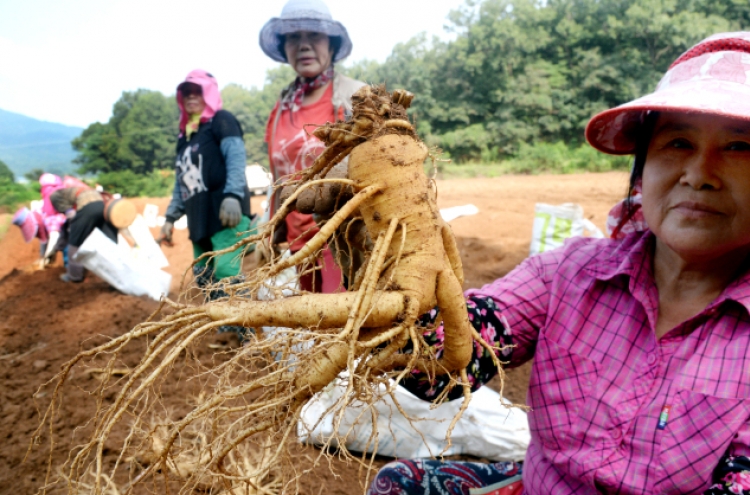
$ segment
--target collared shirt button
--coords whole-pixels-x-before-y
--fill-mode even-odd
[[[657,358],[655,354],[652,353],[647,356],[647,363],[648,365],[652,365],[656,363]]]
[[[617,440],[621,438],[622,437],[622,433],[620,429],[618,428],[616,428],[612,430],[612,437]]]

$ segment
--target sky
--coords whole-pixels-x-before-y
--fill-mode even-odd
[[[216,76],[221,88],[232,82],[247,87],[263,87],[266,70],[280,65],[264,55],[258,44],[258,32],[270,18],[279,16],[285,0],[0,0],[0,109],[23,114],[37,119],[83,127],[96,121],[107,122],[113,105],[123,92],[144,88],[170,95],[191,69],[202,68]],[[354,47],[345,64],[368,58],[383,62],[397,43],[405,42],[422,31],[449,40],[451,35],[446,29],[448,13],[464,4],[464,0],[325,0],[333,16],[347,28]]]

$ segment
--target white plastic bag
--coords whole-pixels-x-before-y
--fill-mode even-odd
[[[291,266],[278,274],[274,277],[265,280],[263,285],[258,291],[258,300],[274,300],[279,293],[283,297],[293,296],[299,292],[299,285],[296,267]],[[279,331],[286,331],[291,329],[280,327],[262,326],[263,333],[268,339]],[[303,342],[296,345],[293,350],[301,352],[308,348],[313,342]],[[285,260],[291,256],[291,252],[288,249],[283,252],[279,261]],[[278,360],[281,359],[281,353],[274,353],[274,358]]]
[[[299,286],[296,267],[292,266],[277,274],[277,275],[264,281],[263,285],[258,291],[258,300],[271,300],[275,299],[275,293],[281,292],[282,297],[287,297],[298,294]],[[291,253],[287,248],[276,262],[281,262],[291,257]]]
[[[82,264],[89,270],[123,293],[138,296],[147,296],[158,301],[163,294],[168,294],[171,282],[171,275],[157,268],[151,263],[136,257],[130,252],[129,248],[124,248],[111,240],[100,229],[95,229],[80,246],[74,260]]]
[[[521,409],[503,407],[509,402],[487,387],[483,387],[472,394],[471,402],[452,432],[452,446],[444,452],[446,431],[464,399],[453,400],[431,410],[431,403],[421,400],[402,387],[398,386],[394,390],[394,395],[406,414],[412,418],[426,418],[411,422],[399,412],[390,396],[386,396],[373,406],[377,412],[378,441],[377,454],[395,457],[432,457],[442,453],[446,455],[467,454],[494,460],[523,460],[530,440],[530,433],[526,413]],[[322,444],[333,435],[334,418],[332,413],[325,414],[342,396],[346,389],[346,378],[338,378],[317,395],[304,408],[298,426],[298,437],[303,443]],[[370,438],[372,431],[372,414],[360,403],[354,403],[346,408],[338,434],[345,437],[345,445],[349,450],[357,452],[372,452],[374,443]],[[381,392],[385,392],[385,385],[381,385]]]
[[[552,205],[541,203],[536,203],[530,250],[531,255],[538,254],[562,246],[566,238],[580,236],[587,232],[589,237],[604,238],[603,233],[590,220],[583,218],[583,210],[580,205],[573,203],[566,203],[559,205]]]
[[[445,208],[439,210],[442,217],[444,221],[449,222],[455,219],[464,216],[468,216],[475,215],[480,211],[475,205],[471,204],[467,204],[465,205],[457,206]]]
[[[164,268],[170,264],[160,247],[154,239],[149,228],[147,220],[139,214],[128,228],[138,247],[135,251],[137,257],[143,257],[156,268]]]
[[[161,225],[158,224],[159,210],[158,206],[154,204],[149,204],[144,205],[143,213],[143,217],[146,223],[149,228],[154,228]]]

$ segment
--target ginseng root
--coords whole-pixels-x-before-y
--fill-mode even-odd
[[[104,447],[115,429],[125,424],[142,434],[127,434],[121,457],[143,445],[153,446],[156,429],[143,426],[157,407],[160,388],[179,361],[188,359],[197,343],[220,327],[230,325],[255,329],[257,335],[220,364],[192,361],[195,380],[202,380],[206,398],[178,418],[160,426],[157,461],[144,469],[167,472],[177,459],[187,458],[180,440],[187,428],[205,424],[207,440],[188,458],[200,461],[203,472],[195,479],[216,476],[232,485],[267,478],[272,467],[291,462],[287,449],[305,404],[344,371],[348,372],[348,390],[331,412],[340,412],[355,399],[372,405],[378,398],[378,385],[386,383],[388,392],[409,370],[417,369],[434,376],[449,375],[452,386],[463,386],[466,398],[470,395],[465,370],[477,345],[485,345],[469,323],[463,294],[461,262],[452,232],[439,216],[434,189],[422,167],[429,150],[417,137],[405,113],[413,95],[401,90],[388,94],[383,87],[364,87],[353,96],[353,120],[318,127],[313,133],[328,146],[301,178],[290,182],[296,189],[260,234],[238,243],[232,249],[268,239],[303,191],[319,183],[337,182],[353,191],[353,197],[341,205],[303,249],[286,259],[272,259],[270,265],[257,269],[225,299],[196,306],[167,302],[175,312],[159,321],[147,321],[125,335],[78,355],[62,369],[45,420],[51,425],[62,384],[76,363],[97,356],[109,356],[112,370],[123,347],[150,339],[139,364],[118,382],[106,377],[99,390],[100,397],[115,392],[110,404],[103,403],[93,423],[93,437],[71,456],[67,476],[70,480],[94,467],[97,494],[107,476],[113,478],[120,462],[106,474],[102,463]],[[295,265],[299,273],[315,269],[313,262],[327,243],[340,242],[335,234],[354,218],[361,219],[372,242],[365,264],[350,278],[350,291],[336,294],[299,293],[287,298],[267,280]],[[425,344],[417,327],[418,316],[436,307],[444,323],[444,350],[439,360]],[[251,442],[262,453],[253,472],[239,472],[227,461],[240,446]],[[348,179],[325,179],[328,170],[348,156]],[[412,345],[409,353],[400,352],[408,344]],[[338,246],[338,253],[346,252],[346,246]],[[344,439],[332,438],[341,446]]]

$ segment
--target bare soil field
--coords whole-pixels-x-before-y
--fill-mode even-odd
[[[122,295],[94,276],[89,276],[83,284],[66,285],[57,278],[63,272],[62,261],[43,271],[29,270],[38,253],[37,241],[25,244],[17,228],[10,226],[0,243],[0,494],[33,494],[42,487],[48,466],[48,445],[35,446],[29,450],[29,441],[40,420],[39,411],[49,399],[50,388],[38,388],[53,377],[63,363],[71,358],[80,350],[122,334],[147,318],[159,306],[155,301]],[[506,274],[528,255],[535,202],[555,203],[574,202],[582,205],[586,217],[603,230],[607,212],[626,192],[628,175],[619,172],[599,174],[514,176],[486,179],[463,179],[438,181],[440,208],[474,203],[479,209],[479,214],[454,220],[451,224],[458,239],[465,270],[465,288],[478,287]],[[71,377],[53,429],[56,441],[51,463],[52,469],[63,462],[72,448],[81,443],[88,422],[95,411],[95,399],[86,392],[96,387],[94,374],[78,373]],[[314,476],[304,477],[300,488],[302,493],[351,494],[360,490],[358,466],[334,458],[331,463],[318,466]],[[172,292],[177,291],[182,274],[192,260],[192,249],[185,230],[176,232],[174,248],[164,248],[171,265],[167,270],[173,275]],[[514,402],[523,402],[528,382],[529,364],[507,373],[506,396]],[[164,390],[165,405],[182,403],[189,391],[176,385],[173,390]],[[319,452],[313,447],[299,446],[300,465],[309,465]],[[148,203],[157,204],[163,215],[168,199],[138,199],[139,208]],[[236,340],[224,334],[215,336],[216,345],[237,346]],[[254,197],[253,211],[259,211],[262,197]],[[113,450],[105,455],[113,463],[119,453]],[[138,362],[136,351],[124,361]],[[389,459],[377,459],[376,465],[381,465]],[[61,486],[51,493],[65,493]]]

